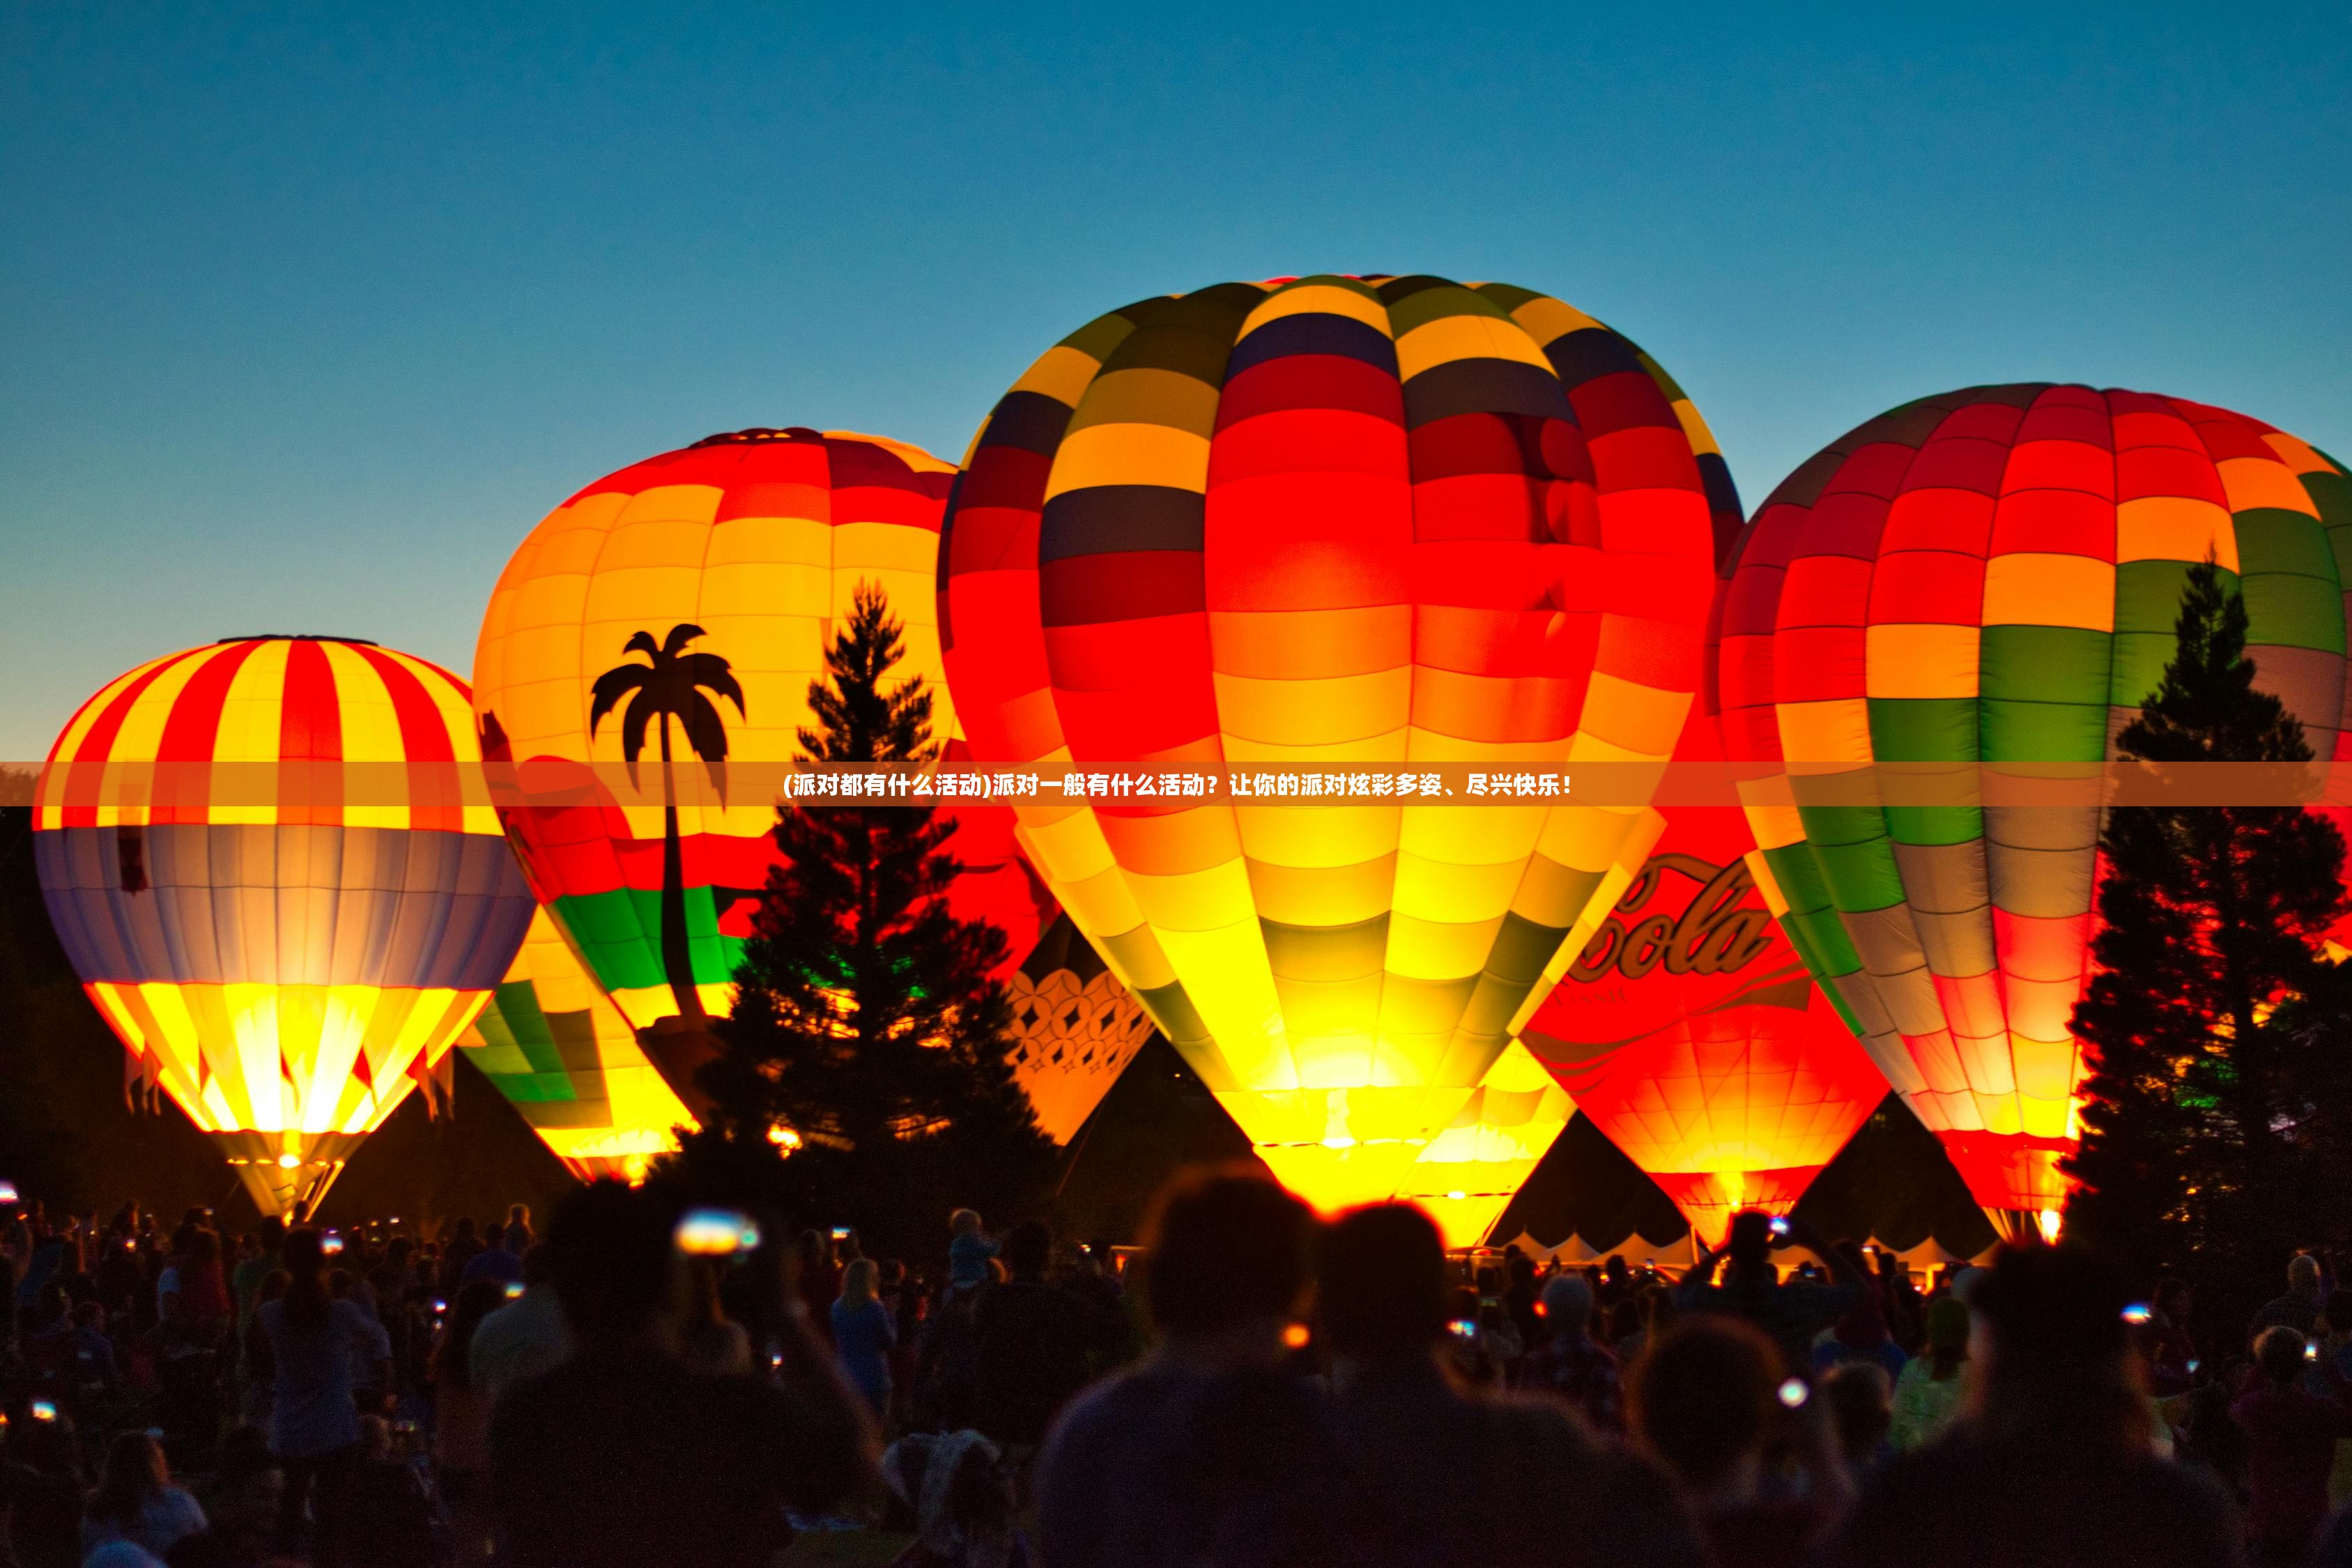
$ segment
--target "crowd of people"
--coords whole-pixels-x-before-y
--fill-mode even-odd
[[[2202,1353],[2179,1281],[2134,1284],[2076,1247],[2030,1246],[1918,1279],[1900,1262],[1750,1211],[1679,1274],[1615,1258],[1581,1268],[1511,1251],[1450,1256],[1418,1209],[1380,1205],[1323,1220],[1255,1168],[1190,1171],[1165,1192],[1139,1248],[1061,1241],[1034,1219],[992,1232],[978,1213],[944,1213],[933,1257],[874,1258],[849,1231],[798,1233],[609,1183],[571,1194],[539,1236],[525,1208],[421,1238],[388,1221],[341,1232],[268,1222],[230,1239],[200,1210],[170,1226],[132,1205],[106,1219],[23,1205],[0,1229],[0,1568],[395,1568],[774,1563],[809,1532],[887,1531],[917,1568],[1182,1568],[1375,1563],[1698,1565],[1946,1563],[2316,1564],[2351,1568],[2352,1436],[2352,1298],[2319,1255],[2289,1261],[2285,1292]]]

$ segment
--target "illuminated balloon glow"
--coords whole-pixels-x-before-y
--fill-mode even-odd
[[[977,758],[1012,763],[1396,764],[1490,760],[1522,766],[1666,756],[1697,687],[1715,522],[1706,475],[1729,486],[1696,412],[1630,342],[1559,301],[1504,285],[1325,277],[1151,299],[1097,319],[1045,353],[998,404],[974,439],[944,524],[940,619],[950,678]],[[1403,805],[1242,806],[1204,803],[1021,805],[1022,846],[1074,920],[1291,1189],[1326,1207],[1390,1195],[1431,1139],[1453,1124],[1508,1041],[1517,1016],[1617,852],[1639,806]]]
[[[36,787],[34,847],[50,917],[88,994],[129,1050],[133,1080],[158,1087],[222,1147],[265,1215],[310,1209],[356,1147],[441,1060],[506,970],[530,921],[530,896],[488,805],[464,805],[462,772],[479,764],[466,685],[438,667],[360,640],[273,637],[236,639],[158,658],[112,681],[80,710],[58,740]]]
[[[665,1019],[725,1016],[759,892],[774,862],[775,774],[793,763],[828,642],[861,582],[879,585],[904,627],[903,676],[921,676],[933,694],[932,732],[959,752],[957,716],[942,674],[932,592],[941,510],[953,468],[916,447],[880,437],[794,428],[723,436],[631,466],[586,487],[541,521],[511,558],[489,602],[478,647],[476,702],[492,757],[513,760],[526,800],[503,814],[539,899],[651,1050]],[[1017,857],[1005,808],[960,802],[950,849],[970,868],[949,896],[960,918],[986,918],[1008,932],[1007,975],[1053,912]],[[703,662],[699,700],[712,710],[698,727],[666,719],[659,737],[631,730],[628,699],[598,714],[593,692],[600,676],[671,656]],[[659,789],[624,805],[606,785],[635,754],[650,773],[663,742],[675,747],[678,777],[722,786],[719,796],[680,790],[677,838],[685,952],[666,954],[661,928],[667,838]],[[723,793],[726,768],[765,768],[768,787]],[[693,1059],[656,1057],[667,1072],[689,1071]]]
[[[1719,671],[1728,755],[1767,764],[1748,792],[1748,815],[1795,944],[1894,1086],[1942,1142],[2003,1234],[2021,1236],[2063,1205],[2068,1184],[2056,1165],[2076,1144],[2074,1096],[2085,1067],[2069,1021],[2090,963],[2100,814],[2095,798],[2079,806],[1822,802],[1822,778],[1853,784],[1872,762],[2101,762],[2168,663],[2185,573],[2210,552],[2243,591],[2259,682],[2301,718],[2318,757],[2344,756],[2346,611],[2337,550],[2352,543],[2352,491],[2340,467],[2300,440],[2245,416],[2180,399],[2068,384],[1972,388],[1906,405],[1853,431],[1799,468],[1762,507],[1742,538],[1722,611]]]
[[[1467,1248],[1485,1242],[1503,1213],[1578,1109],[1570,1095],[1518,1040],[1507,1044],[1453,1123],[1432,1139],[1408,1171],[1395,1196],[1420,1205],[1436,1221],[1449,1248]]]
[[[1550,1068],[1594,1126],[1668,1194],[1704,1239],[1718,1245],[1740,1206],[1786,1213],[1886,1093],[1885,1081],[1790,945],[1752,874],[1753,840],[1738,807],[1682,805],[1654,808],[1659,831],[1651,847],[1618,880],[1614,903],[1522,1035],[1529,1049]],[[1702,764],[1720,761],[1716,720],[1697,711],[1687,725],[1676,761]]]
[[[1015,1076],[1030,1100],[1042,1130],[1059,1143],[1068,1144],[1152,1034],[1152,1021],[1127,989],[1063,914],[1057,918],[1007,984],[1015,1033],[1010,1054]]]
[[[542,909],[534,912],[521,950],[493,999],[459,1038],[467,1058],[505,1096],[568,1169],[583,1183],[607,1177],[640,1183],[652,1158],[677,1148],[676,1129],[694,1120],[643,1053],[633,1030],[595,983]]]

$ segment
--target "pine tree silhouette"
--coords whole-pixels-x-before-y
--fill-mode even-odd
[[[1012,1016],[1002,985],[989,977],[1006,954],[1006,936],[992,924],[955,919],[945,896],[962,868],[948,847],[955,825],[910,795],[875,805],[787,803],[774,830],[783,862],[771,872],[744,953],[732,1017],[717,1026],[722,1053],[700,1075],[714,1105],[702,1131],[688,1138],[683,1163],[740,1178],[769,1160],[778,1196],[810,1223],[856,1225],[875,1247],[913,1247],[934,1242],[953,1205],[1011,1213],[1036,1201],[1055,1165],[1054,1145],[1039,1130],[1005,1054]],[[930,734],[931,699],[919,677],[890,683],[903,641],[880,591],[861,584],[851,614],[827,654],[828,679],[810,687],[814,726],[799,736],[809,760],[829,763],[928,763],[937,759]],[[800,1144],[777,1163],[773,1138],[788,1128]]]
[[[2326,820],[2294,806],[2147,806],[2112,809],[2101,841],[2105,875],[2099,892],[2095,976],[2073,1017],[2093,1068],[2082,1088],[2083,1146],[2066,1168],[2084,1184],[2067,1208],[2069,1231],[2134,1258],[2143,1268],[2179,1268],[2201,1280],[2244,1279],[2266,1293],[2304,1224],[2296,1171],[2307,1164],[2320,1125],[2315,1094],[2340,1074],[2326,1058],[2343,1055],[2340,1030],[2314,1027],[2308,1000],[2336,995],[2321,938],[2343,908],[2344,840]],[[2138,717],[2117,736],[2118,755],[2154,763],[2303,762],[2312,758],[2300,721],[2273,696],[2254,689],[2243,600],[2210,558],[2189,571],[2176,626],[2176,653]],[[2307,1005],[2273,1019],[2271,1008],[2299,997]]]

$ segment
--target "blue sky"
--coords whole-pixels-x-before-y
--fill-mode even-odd
[[[996,394],[1047,343],[1106,308],[1223,279],[1334,269],[1499,278],[1559,295],[1640,340],[1685,384],[1714,426],[1750,505],[1822,443],[1891,403],[1973,382],[2055,377],[2170,392],[2240,408],[2343,454],[2352,442],[2352,39],[2339,6],[617,6],[16,5],[0,16],[0,318],[9,324],[0,363],[0,757],[37,757],[91,689],[142,658],[236,632],[304,630],[372,637],[466,671],[486,595],[513,544],[572,489],[623,464],[726,427],[798,423],[886,431],[954,457]]]

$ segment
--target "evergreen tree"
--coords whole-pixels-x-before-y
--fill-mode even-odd
[[[877,1247],[922,1248],[943,1237],[949,1210],[961,1205],[1007,1215],[1035,1203],[1052,1174],[1055,1154],[1013,1077],[1005,1048],[1012,1016],[1002,985],[989,977],[1006,954],[1006,936],[990,923],[957,920],[945,897],[962,868],[948,847],[955,824],[910,796],[871,805],[787,801],[773,830],[783,862],[770,872],[740,969],[733,1016],[716,1026],[722,1050],[700,1079],[715,1103],[706,1129],[688,1139],[681,1164],[705,1185],[753,1186],[810,1225],[853,1225]],[[929,763],[939,755],[930,737],[931,697],[919,677],[889,682],[903,648],[900,630],[879,591],[861,584],[852,614],[826,654],[829,679],[811,683],[815,728],[799,735],[807,757],[820,763]],[[776,1141],[787,1129],[799,1146],[785,1154]]]
[[[2323,955],[2321,936],[2343,909],[2344,840],[2325,818],[2294,806],[2156,806],[2114,808],[2101,839],[2105,873],[2099,893],[2095,977],[2074,1014],[2074,1031],[2090,1053],[2081,1151],[2068,1168],[2084,1184],[2069,1207],[2070,1230],[2130,1256],[2144,1268],[2179,1269],[2232,1293],[2271,1289],[2288,1251],[2309,1241],[2320,1205],[2313,1179],[2336,1188],[2338,1140],[2326,1088],[2337,1079],[2347,990]],[[2176,626],[2176,650],[2158,689],[2117,739],[2118,755],[2155,763],[2295,763],[2312,758],[2300,723],[2275,697],[2254,689],[2243,600],[2210,558],[2189,571]]]

